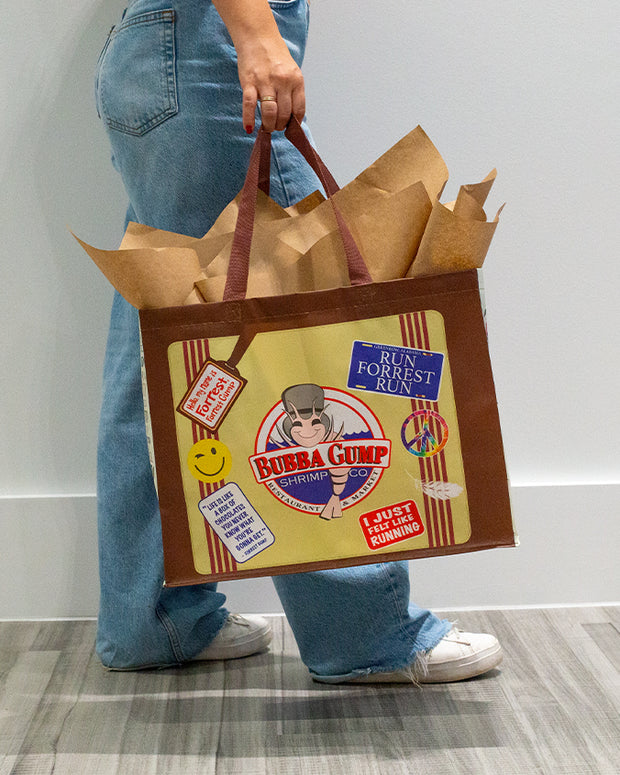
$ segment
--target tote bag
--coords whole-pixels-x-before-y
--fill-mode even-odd
[[[223,301],[140,311],[147,395],[163,536],[166,585],[174,585],[311,570],[472,551],[515,544],[503,447],[476,270],[374,283],[340,213],[334,211],[346,253],[350,286],[304,293],[246,298],[254,210],[258,188],[268,180],[269,134],[259,132],[244,186]],[[293,125],[286,133],[318,173],[329,196],[338,188],[302,131]]]

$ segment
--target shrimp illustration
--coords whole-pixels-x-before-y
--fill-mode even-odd
[[[273,443],[280,447],[293,444],[308,448],[313,447],[320,443],[341,439],[344,429],[344,423],[335,431],[333,418],[327,411],[324,390],[318,385],[311,383],[289,386],[282,394],[281,399],[286,415],[278,431],[281,440],[271,439]],[[342,509],[340,497],[344,490],[349,476],[350,468],[338,468],[328,469],[332,488],[332,494],[320,513],[320,517],[327,520],[342,517]]]

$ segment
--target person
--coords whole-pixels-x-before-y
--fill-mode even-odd
[[[113,164],[121,175],[130,202],[126,219],[199,238],[207,232],[222,209],[242,187],[259,114],[262,126],[273,134],[271,197],[286,207],[320,187],[315,175],[281,133],[292,115],[302,121],[306,133],[304,80],[300,69],[308,31],[308,0],[132,0],[108,36],[96,70],[96,103],[111,145]],[[172,588],[164,586],[160,520],[147,449],[142,399],[138,312],[116,293],[113,302],[105,360],[98,451],[98,506],[100,601],[96,648],[103,665],[117,671],[176,665],[192,661],[244,657],[267,648],[270,638],[269,624],[262,618],[230,614],[214,583]],[[396,562],[274,577],[274,583],[303,659],[314,680],[326,682],[379,681],[446,681],[467,678],[494,668],[503,657],[498,641],[491,635],[461,633],[450,623],[411,602],[408,564]]]

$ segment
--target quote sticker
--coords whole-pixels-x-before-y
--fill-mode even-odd
[[[201,513],[238,564],[243,563],[265,550],[275,542],[275,537],[262,518],[251,504],[237,484],[228,483],[205,498],[198,505]]]

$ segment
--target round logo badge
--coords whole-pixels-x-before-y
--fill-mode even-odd
[[[412,413],[404,422],[401,429],[401,440],[407,451],[418,457],[430,457],[440,452],[447,443],[449,435],[448,425],[442,416],[431,410],[419,410]]]
[[[383,472],[390,464],[391,442],[385,438],[383,430],[372,410],[356,397],[342,390],[307,383],[288,387],[284,390],[280,401],[272,407],[261,424],[256,437],[255,452],[249,461],[257,482],[264,484],[277,499],[293,509],[330,519],[342,516],[342,511],[365,498],[378,483]]]

